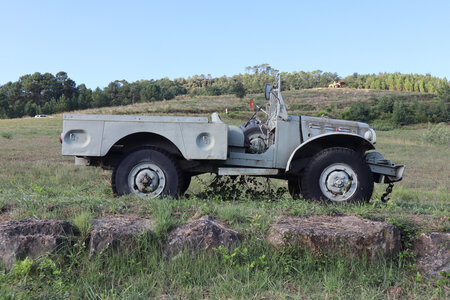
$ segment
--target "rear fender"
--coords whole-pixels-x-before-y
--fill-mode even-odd
[[[228,131],[227,124],[186,122],[182,123],[172,122],[105,122],[103,132],[102,146],[100,156],[106,155],[114,145],[118,144],[120,140],[128,138],[133,135],[142,135],[155,136],[154,140],[162,140],[175,146],[185,159],[214,160],[227,160],[227,145]],[[144,139],[141,144],[148,144]]]

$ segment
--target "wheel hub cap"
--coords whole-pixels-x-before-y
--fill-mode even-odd
[[[332,201],[345,201],[349,199],[356,192],[357,186],[357,177],[355,173],[351,167],[345,164],[333,164],[326,168],[322,173],[320,177],[320,187],[322,192],[326,197]]]
[[[137,187],[140,192],[151,192],[155,191],[159,184],[159,178],[156,172],[152,170],[146,169],[141,171],[136,175],[136,181],[135,179],[136,185]]]
[[[132,169],[129,175],[128,179],[128,183],[131,191],[141,197],[149,197],[153,198],[161,194],[165,186],[165,176],[162,170],[156,165],[148,163],[144,163],[136,166]]]

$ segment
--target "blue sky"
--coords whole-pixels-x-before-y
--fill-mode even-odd
[[[357,72],[361,74],[385,72],[418,73],[450,78],[450,1],[394,1],[286,1],[282,0],[272,1],[169,1],[100,1],[0,0],[0,84],[17,80],[23,74],[66,71],[77,84],[84,83],[91,88],[106,86],[111,81],[124,79],[130,82],[142,79],[176,78],[208,73],[213,76],[232,75],[245,72],[245,66],[267,63],[280,71],[317,70],[336,72],[342,76]]]

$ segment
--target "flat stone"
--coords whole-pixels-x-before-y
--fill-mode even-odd
[[[154,227],[154,222],[151,220],[131,215],[111,215],[113,216],[108,216],[102,219],[94,219],[90,235],[89,247],[91,256],[98,254],[109,248],[116,250],[133,247],[136,246],[136,240],[141,237],[146,236],[150,236]]]
[[[416,264],[420,272],[428,276],[439,277],[442,272],[449,274],[450,270],[450,233],[444,232],[433,232],[428,234],[423,233],[413,242],[413,250],[418,259]]]
[[[34,259],[46,253],[57,251],[69,246],[73,240],[74,236],[74,228],[70,222],[58,220],[40,220],[33,218],[28,218],[0,223],[0,258],[3,264],[9,268],[14,264],[16,260],[22,260],[27,257]]]
[[[206,215],[198,219],[178,227],[169,233],[168,242],[165,247],[164,251],[166,255],[171,256],[179,254],[182,250],[186,249],[191,252],[207,251],[220,246],[229,249],[231,246],[239,241],[239,233],[230,228],[228,228],[220,221],[209,215]]]
[[[388,256],[396,254],[400,249],[400,231],[394,226],[385,222],[375,221],[364,219],[354,216],[312,216],[310,217],[288,217],[271,226],[267,239],[270,244],[277,248],[292,246],[305,248],[315,254],[343,254],[349,256],[365,256],[371,260],[375,260],[379,255]]]

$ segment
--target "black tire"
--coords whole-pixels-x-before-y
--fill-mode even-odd
[[[117,195],[135,194],[143,198],[153,198],[159,196],[164,197],[169,196],[177,198],[184,184],[183,174],[175,160],[168,153],[163,150],[155,148],[141,148],[127,154],[114,169],[112,176],[112,186],[113,192]]]
[[[294,200],[298,200],[302,194],[301,183],[300,177],[295,176],[295,177],[288,178],[287,183],[288,181],[288,190],[290,194]]]
[[[306,199],[323,201],[329,203],[339,203],[368,202],[372,196],[374,183],[372,174],[368,166],[360,155],[351,149],[339,147],[335,147],[322,150],[313,157],[302,174],[301,179],[302,194]]]

